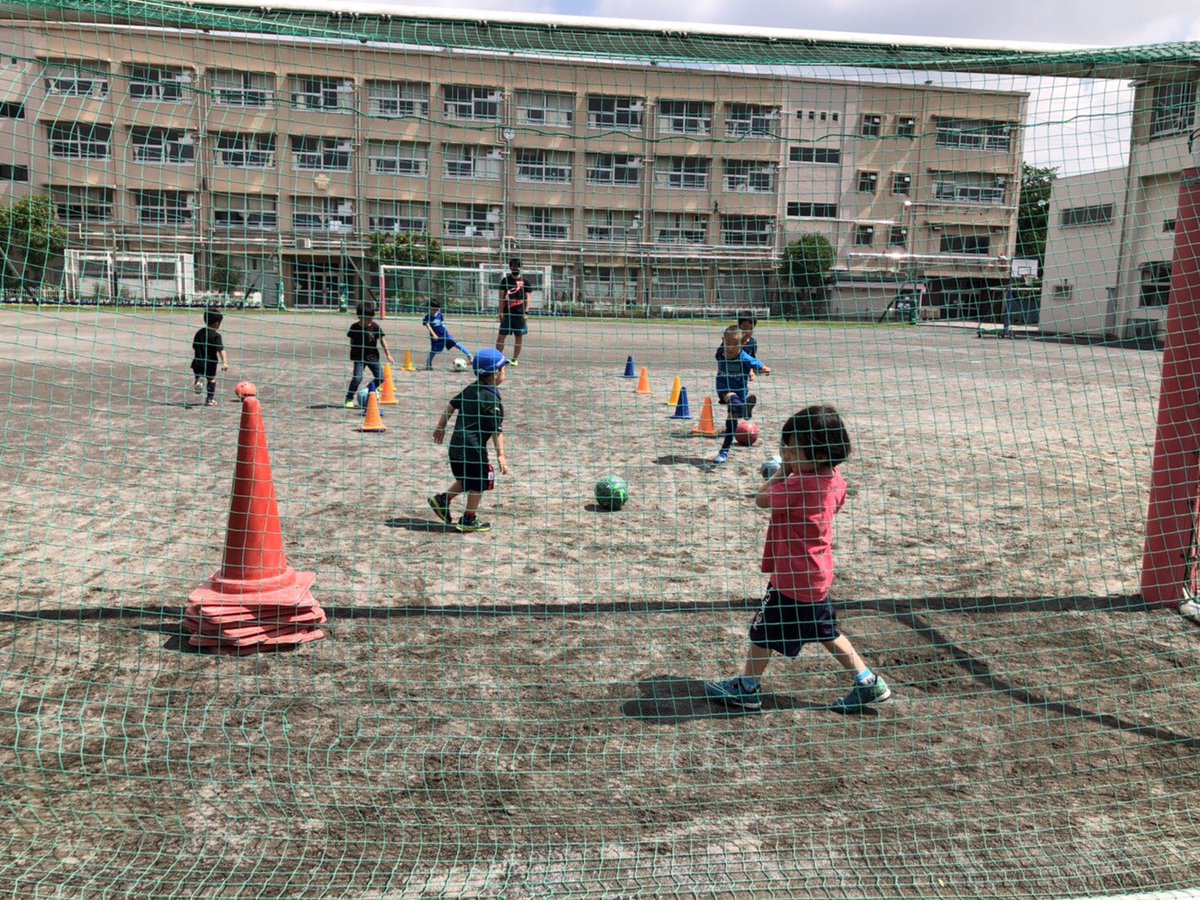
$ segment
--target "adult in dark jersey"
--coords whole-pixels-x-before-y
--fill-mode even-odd
[[[495,349],[503,354],[507,335],[512,335],[514,339],[513,354],[509,362],[514,367],[518,366],[524,337],[528,333],[527,320],[531,289],[521,274],[521,259],[514,258],[509,260],[510,271],[499,283],[499,330]]]

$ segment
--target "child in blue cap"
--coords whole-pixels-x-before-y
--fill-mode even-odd
[[[505,456],[502,425],[504,415],[499,388],[505,378],[505,368],[509,362],[501,352],[488,348],[478,351],[472,362],[477,379],[452,398],[439,419],[433,433],[434,443],[442,445],[450,417],[458,413],[448,451],[450,466],[455,479],[449,490],[429,498],[428,502],[440,519],[447,524],[452,524],[451,503],[461,493],[467,493],[465,513],[455,527],[459,532],[480,532],[490,530],[490,524],[480,520],[477,513],[484,492],[494,488],[494,471],[489,462],[487,443],[489,439],[494,443],[501,474],[508,474],[510,470]]]
[[[452,336],[445,325],[440,301],[435,299],[430,301],[428,313],[423,317],[422,324],[430,335],[430,350],[425,366],[425,370],[432,370],[436,354],[454,348],[460,349],[470,362],[473,358],[472,353]]]

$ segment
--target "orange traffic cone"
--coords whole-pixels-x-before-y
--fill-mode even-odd
[[[244,382],[237,457],[222,567],[190,595],[184,622],[191,645],[228,653],[248,654],[272,646],[294,645],[324,637],[316,626],[326,618],[309,591],[316,577],[313,572],[296,572],[287,562],[260,405],[254,385]]]
[[[640,373],[638,384],[636,389],[636,393],[641,394],[650,394],[651,392],[648,371],[647,367],[642,367]]]
[[[382,420],[379,408],[379,402],[376,391],[373,390],[368,393],[368,401],[365,418],[361,427],[357,430],[361,432],[385,432],[387,429]]]
[[[682,386],[681,380],[679,376],[675,376],[670,393],[669,397],[665,405],[676,407],[678,404]]]
[[[404,363],[402,367],[402,371],[408,371],[406,372],[416,371],[415,367],[413,363],[412,355],[410,350],[405,350]]]
[[[379,404],[384,405],[395,405],[398,403],[396,395],[392,372],[390,365],[385,364],[384,369],[384,376],[380,391]]]
[[[718,435],[715,426],[712,400],[710,396],[705,398],[700,419],[697,425],[691,432],[694,435],[699,435],[709,437],[717,437]]]

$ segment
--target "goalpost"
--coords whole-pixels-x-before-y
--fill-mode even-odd
[[[499,284],[509,269],[482,263],[476,266],[427,266],[384,264],[379,266],[381,316],[426,312],[431,299],[440,301],[444,311],[471,314],[484,314],[497,312]],[[531,314],[555,314],[555,284],[551,267],[523,267],[522,272],[532,292],[530,304]]]

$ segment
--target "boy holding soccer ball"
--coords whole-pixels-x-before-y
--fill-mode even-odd
[[[813,405],[792,416],[783,427],[780,452],[784,465],[758,489],[755,506],[772,511],[760,567],[771,576],[767,592],[749,630],[750,644],[743,675],[704,685],[710,699],[752,711],[762,707],[760,679],[773,651],[794,658],[807,643],[820,643],[854,678],[853,689],[833,707],[841,712],[857,712],[870,704],[885,701],[893,694],[882,677],[870,671],[851,643],[838,629],[836,611],[827,596],[833,580],[832,527],[834,517],[846,500],[847,487],[837,468],[851,453],[850,434],[833,406]]]
[[[455,480],[446,492],[430,497],[428,502],[440,519],[447,524],[452,524],[451,503],[460,494],[467,493],[466,510],[455,528],[461,532],[480,532],[490,530],[491,525],[480,520],[477,513],[484,492],[494,488],[494,471],[489,462],[487,443],[489,439],[495,444],[500,472],[506,475],[510,472],[505,455],[502,426],[504,414],[499,389],[504,380],[508,360],[497,350],[486,348],[479,351],[472,360],[477,379],[452,398],[436,424],[433,434],[434,442],[442,445],[450,417],[458,413],[449,447],[449,461]]]

